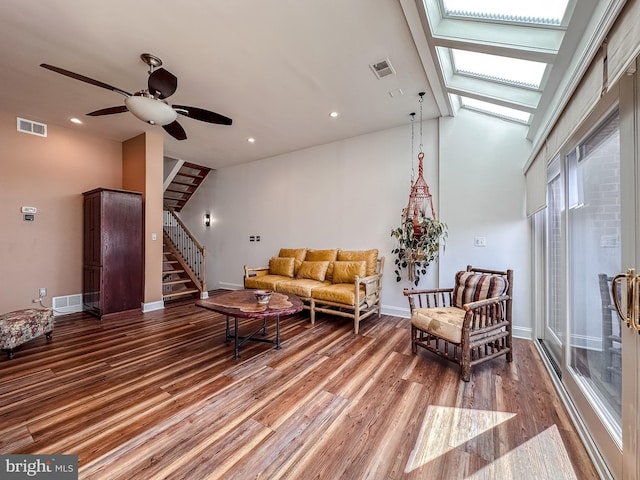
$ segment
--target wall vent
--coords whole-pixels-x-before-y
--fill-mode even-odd
[[[17,129],[19,132],[31,134],[40,136],[47,137],[47,125],[18,117],[17,118]]]
[[[378,79],[391,75],[393,75],[396,73],[388,58],[384,59],[370,65],[374,73]]]
[[[73,295],[61,296],[52,298],[52,303],[54,311],[54,316],[70,313],[83,312],[82,298],[82,294],[71,294]]]

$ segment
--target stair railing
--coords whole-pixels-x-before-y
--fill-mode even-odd
[[[206,249],[194,237],[186,226],[176,214],[172,207],[165,205],[163,215],[164,215],[163,224],[164,233],[172,243],[174,248],[180,255],[191,272],[187,272],[203,294],[207,292],[206,281]]]

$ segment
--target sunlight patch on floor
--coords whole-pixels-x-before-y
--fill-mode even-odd
[[[405,468],[406,474],[426,464],[451,450],[467,442],[471,441],[478,436],[515,416],[513,413],[438,406],[429,406],[426,412],[418,438]]]
[[[459,462],[460,472],[465,472],[465,478],[477,480],[484,479],[508,479],[532,475],[537,479],[558,479],[575,480],[576,476],[557,427],[554,425],[523,443],[505,451],[505,443],[490,431],[494,428],[516,416],[515,413],[437,406],[430,406],[427,410],[417,439],[405,469],[405,474],[420,469],[454,449],[458,449],[454,457]],[[468,471],[467,468],[474,469],[469,462],[474,455],[487,465],[475,471]]]
[[[499,478],[513,478],[527,472],[539,479],[560,480],[572,480],[577,479],[570,460],[563,443],[556,425],[552,426],[526,442],[507,452],[486,467],[466,477],[470,479]]]

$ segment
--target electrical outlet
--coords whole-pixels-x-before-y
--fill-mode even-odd
[[[39,288],[39,297],[41,298],[46,297],[47,293],[47,289],[46,287],[43,287]]]

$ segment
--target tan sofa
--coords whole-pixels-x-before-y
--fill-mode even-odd
[[[269,266],[257,267],[244,266],[244,288],[262,289],[294,294],[300,298],[310,312],[311,324],[315,322],[316,313],[321,312],[354,319],[354,332],[358,334],[360,321],[376,314],[380,317],[382,277],[384,257],[378,258],[378,250],[350,250],[330,249],[318,250],[302,248],[294,249],[282,248],[277,256],[270,259]]]

